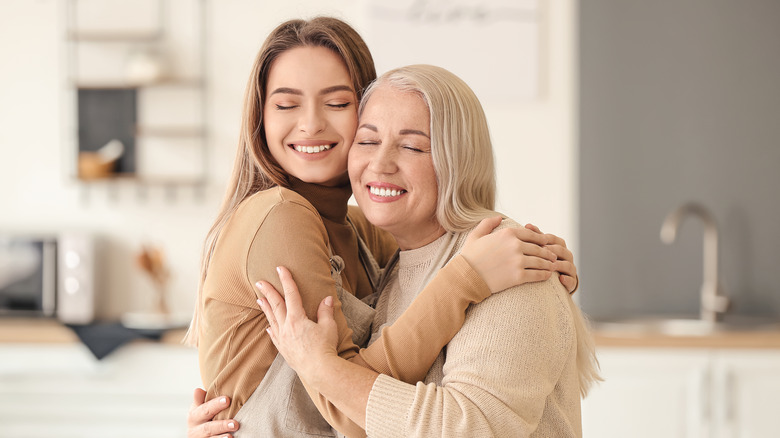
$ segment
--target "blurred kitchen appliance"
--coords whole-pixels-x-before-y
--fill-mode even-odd
[[[91,322],[95,317],[96,272],[95,242],[92,236],[84,234],[40,235],[0,234],[0,316],[37,317],[56,317],[65,323],[84,324]]]
[[[96,260],[95,241],[91,236],[83,234],[62,234],[58,240],[58,247],[57,304],[56,315],[63,323],[78,324],[86,324],[92,322],[95,316],[96,280],[96,271],[95,266]]]

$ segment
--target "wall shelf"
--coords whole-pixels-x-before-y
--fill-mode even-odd
[[[120,43],[133,43],[144,42],[151,43],[159,41],[164,35],[162,31],[155,31],[151,32],[143,31],[134,32],[130,31],[121,32],[109,31],[72,31],[67,33],[67,38],[72,41],[85,42]]]
[[[139,81],[114,80],[98,81],[94,80],[84,81],[74,81],[73,84],[77,89],[119,89],[142,88],[168,87],[191,88],[202,88],[206,85],[204,80],[195,78],[189,79],[170,78],[143,82]]]
[[[72,102],[72,148],[68,155],[74,157],[69,171],[82,186],[121,183],[135,184],[140,186],[187,187],[203,188],[207,181],[207,145],[208,139],[206,77],[206,0],[146,0],[142,2],[129,2],[125,0],[106,0],[96,1],[68,0],[65,13],[66,29],[64,42],[67,46],[68,96]],[[113,171],[104,177],[80,179],[77,171],[79,162],[87,156],[103,156],[95,153],[114,140],[119,140],[124,149]]]

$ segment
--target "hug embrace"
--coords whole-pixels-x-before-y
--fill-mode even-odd
[[[238,152],[225,200],[206,241],[196,312],[186,340],[197,347],[205,392],[198,390],[189,418],[189,437],[233,436],[465,437],[581,436],[580,398],[599,377],[593,344],[583,316],[571,296],[577,285],[576,266],[563,240],[528,224],[525,228],[493,211],[496,191],[493,153],[485,113],[470,87],[453,74],[436,66],[416,65],[394,69],[377,78],[369,50],[355,30],[339,19],[323,17],[284,22],[269,35],[256,59],[246,90]],[[347,205],[353,193],[359,208]]]

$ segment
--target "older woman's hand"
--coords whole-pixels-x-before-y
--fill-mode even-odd
[[[578,286],[578,280],[577,269],[573,259],[573,254],[567,247],[564,239],[552,234],[543,234],[547,240],[545,247],[554,253],[557,259],[553,264],[553,270],[560,273],[560,280],[570,293],[574,293]],[[526,228],[542,235],[541,229],[532,224],[525,224]]]
[[[231,432],[238,430],[239,426],[237,421],[231,419],[214,421],[213,417],[218,413],[230,406],[230,399],[226,397],[217,397],[205,403],[206,390],[198,388],[194,390],[193,398],[193,402],[189,411],[187,421],[187,438],[223,438],[232,437]]]
[[[490,233],[493,229],[501,223],[502,218],[500,216],[482,220],[470,233],[462,250],[461,254],[486,283],[491,291],[495,293],[520,284],[547,280],[555,269],[553,264],[558,258],[552,249],[545,248],[552,238],[538,231],[527,228],[506,228]]]
[[[327,296],[319,305],[316,322],[309,319],[305,312],[297,286],[290,273],[285,267],[277,268],[284,292],[284,299],[270,283],[261,281],[256,284],[265,298],[258,299],[258,303],[265,314],[270,326],[267,330],[274,344],[290,366],[303,378],[315,372],[322,359],[327,355],[337,356],[337,328],[333,315],[333,296]]]

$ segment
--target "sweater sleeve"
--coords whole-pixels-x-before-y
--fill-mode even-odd
[[[522,285],[494,296],[471,308],[462,329],[448,345],[441,386],[419,383],[412,385],[381,375],[376,380],[369,397],[366,415],[366,431],[373,438],[420,436],[433,437],[500,436],[527,437],[538,427],[548,396],[553,390],[575,346],[575,334],[568,306],[559,296],[565,292],[555,276],[546,282]]]
[[[273,284],[278,291],[283,292],[276,270],[277,266],[286,266],[293,275],[299,287],[307,316],[315,319],[319,303],[328,295],[333,296],[336,310],[340,309],[334,281],[331,276],[326,231],[316,212],[297,202],[282,201],[272,207],[264,219],[255,217],[256,213],[249,206],[236,215],[224,230],[220,245],[215,251],[204,288],[204,329],[202,333],[202,346],[201,371],[209,390],[207,396],[229,395],[234,399],[229,409],[220,413],[218,418],[232,418],[249,398],[262,379],[278,353],[265,331],[269,324],[255,300],[262,295],[253,284],[261,279]],[[351,342],[352,333],[341,311],[335,313],[339,336],[338,351],[341,357],[349,359],[357,355],[359,349]]]
[[[461,328],[466,317],[466,311],[470,304],[477,303],[490,296],[490,290],[480,276],[473,270],[464,257],[458,255],[442,268],[402,315],[391,325],[383,329],[381,337],[369,347],[360,350],[360,355],[348,360],[381,374],[386,374],[402,382],[413,383],[423,379],[443,348]],[[335,428],[349,437],[364,436],[364,431],[305,381],[304,385],[325,419]]]

